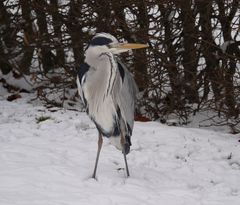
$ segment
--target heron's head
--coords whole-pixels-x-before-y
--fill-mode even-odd
[[[95,35],[90,42],[90,43],[87,50],[91,49],[93,51],[100,54],[102,53],[109,52],[113,54],[117,54],[121,53],[126,52],[133,49],[145,48],[149,46],[146,44],[128,43],[120,43],[115,37],[110,34],[106,33],[99,33]]]

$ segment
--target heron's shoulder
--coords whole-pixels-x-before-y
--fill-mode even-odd
[[[89,71],[90,65],[86,63],[82,63],[82,65],[81,63],[77,71],[77,72],[79,79],[80,83],[81,82],[83,77],[86,73],[87,72]]]

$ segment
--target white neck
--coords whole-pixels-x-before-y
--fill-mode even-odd
[[[99,64],[99,59],[100,61],[101,55],[102,53],[106,53],[109,52],[109,48],[108,50],[107,46],[93,46],[95,47],[90,47],[86,50],[85,55],[85,62],[91,66],[95,68],[97,68]]]

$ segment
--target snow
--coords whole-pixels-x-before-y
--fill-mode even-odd
[[[4,76],[0,70],[0,79],[3,78],[6,82],[8,84],[14,86],[18,88],[25,89],[27,91],[31,91],[33,87],[31,80],[31,76],[25,76],[25,74],[22,78],[16,79],[18,78],[13,77],[13,73],[11,72],[5,75]],[[2,94],[1,90],[3,89],[1,85],[0,86],[0,94]]]
[[[26,96],[13,102],[7,102],[4,98],[0,96],[0,205],[7,205],[95,205],[115,205],[119,204],[132,205],[154,205],[158,204],[171,205],[240,205],[240,145],[239,141],[240,135],[234,135],[206,130],[187,128],[169,127],[156,122],[136,122],[132,139],[133,146],[131,152],[127,157],[131,176],[126,178],[123,155],[104,138],[104,143],[100,158],[97,175],[97,180],[91,179],[97,148],[97,132],[94,126],[84,113],[55,108],[50,111],[45,108],[39,103],[30,101],[30,95]],[[39,122],[40,117],[49,117],[46,121]]]
[[[170,21],[175,17],[176,13],[176,11],[174,10],[172,10],[169,15],[168,17],[168,21]]]

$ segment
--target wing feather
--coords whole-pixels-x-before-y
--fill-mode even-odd
[[[85,98],[84,95],[82,88],[82,84],[84,83],[86,76],[86,75],[89,70],[90,66],[86,63],[82,63],[79,68],[78,70],[77,81],[78,91],[82,101],[86,107],[87,105],[87,103]]]
[[[134,122],[134,117],[135,105],[136,97],[138,92],[138,88],[132,75],[125,66],[119,59],[116,59],[118,64],[118,70],[119,74],[117,75],[116,76],[115,83],[113,87],[113,99],[116,105],[116,107],[120,107],[119,108],[126,132],[127,135],[131,136]]]

